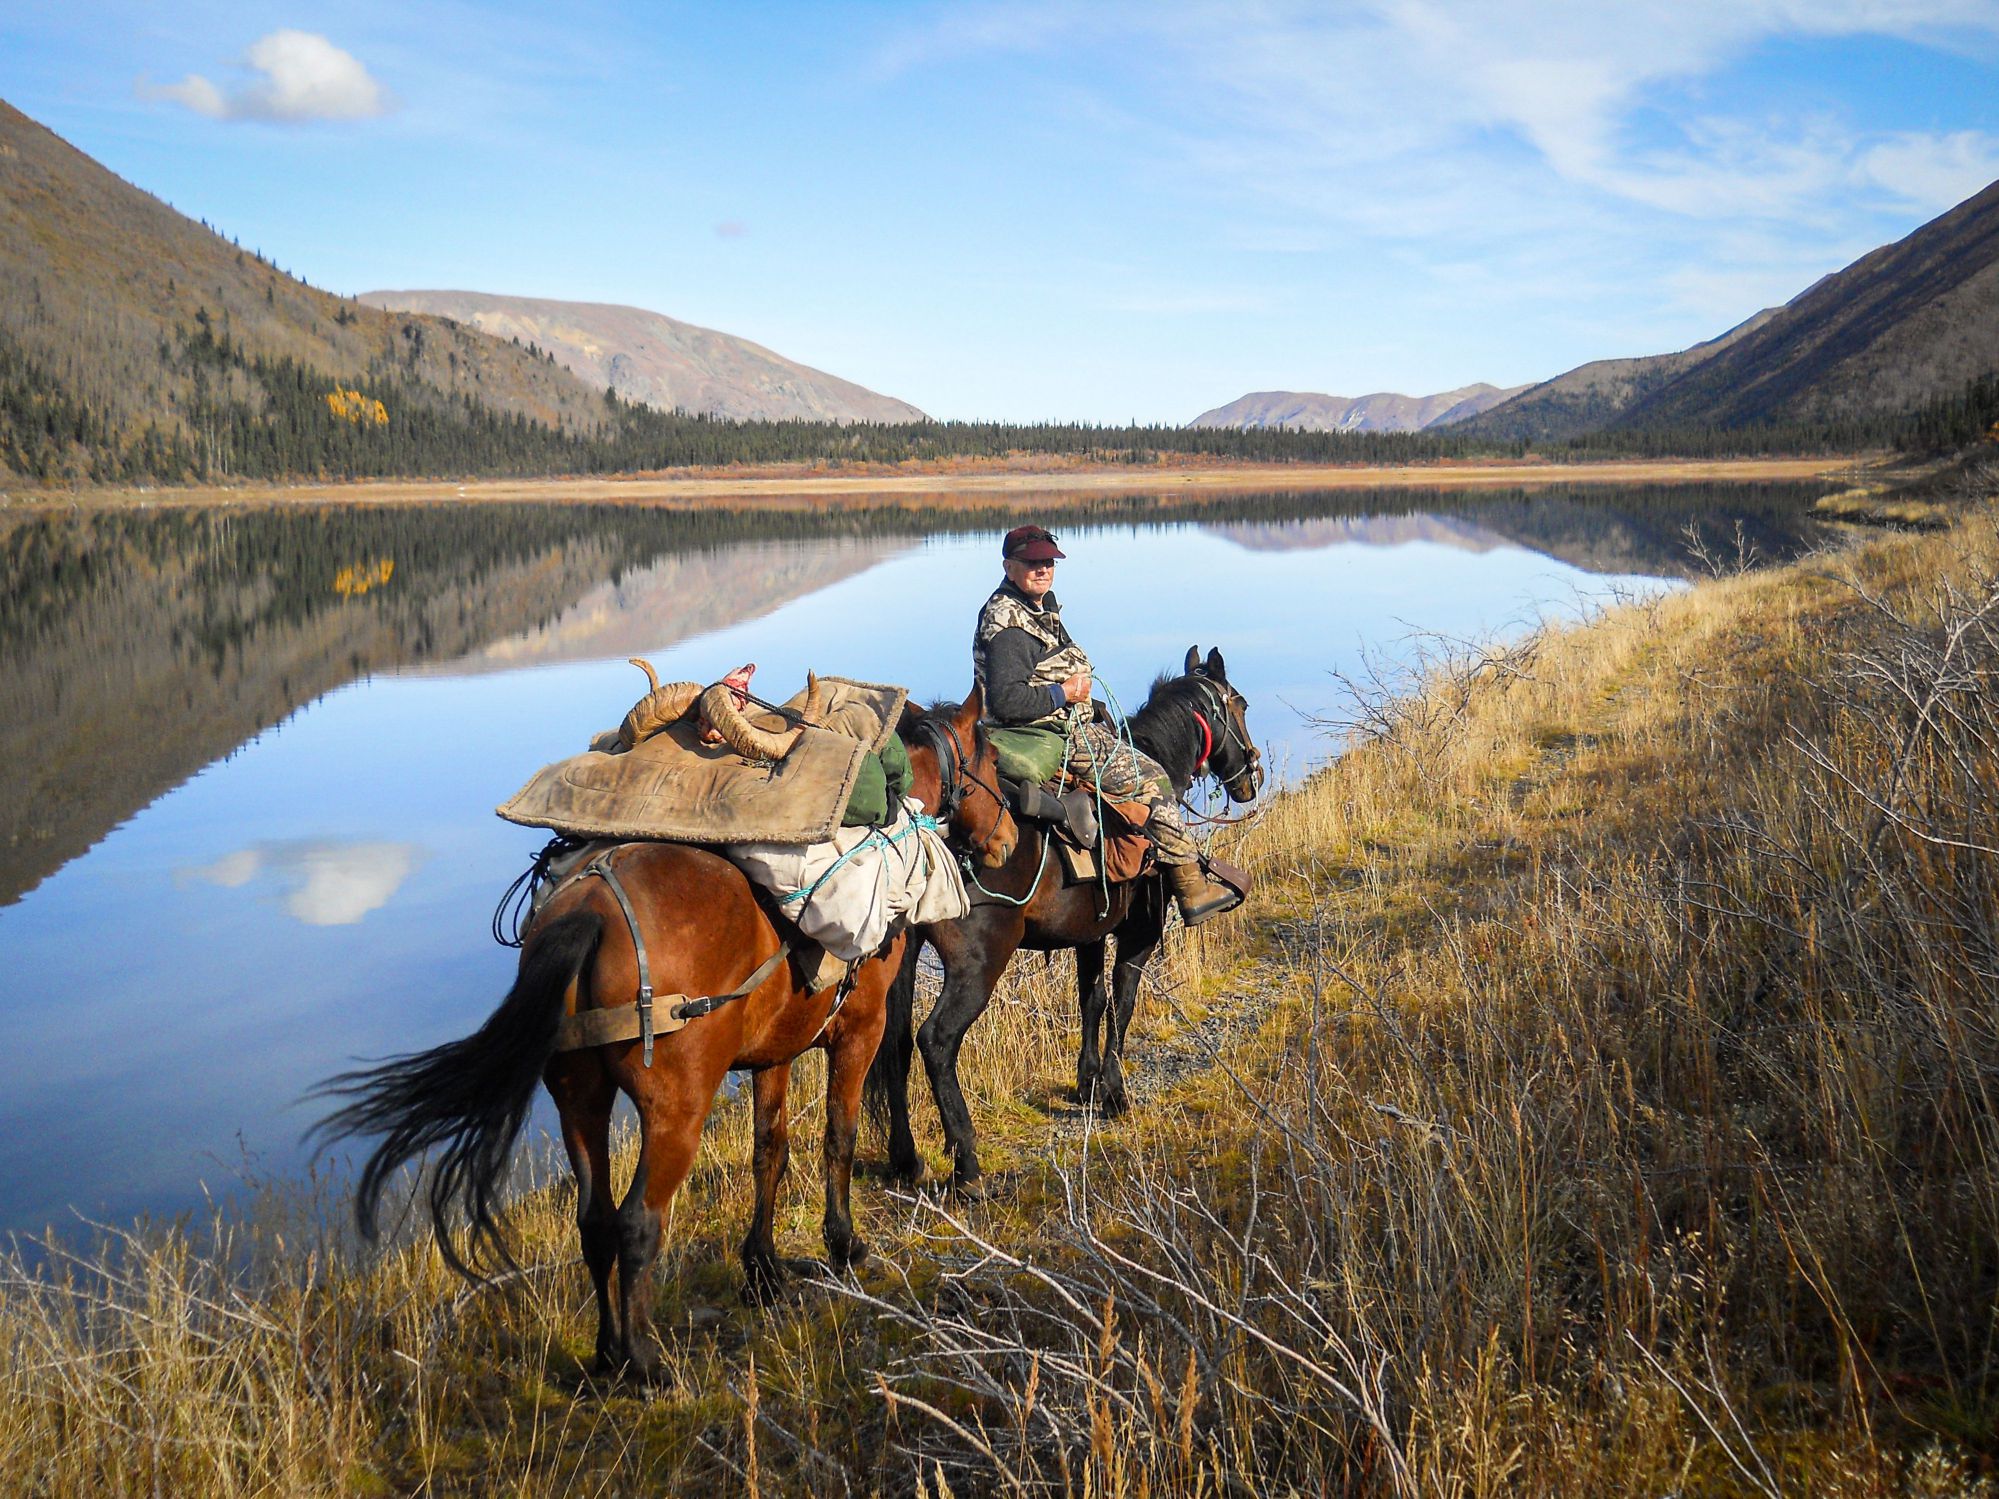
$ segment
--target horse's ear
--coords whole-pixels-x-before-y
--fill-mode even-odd
[[[968,696],[960,706],[955,718],[955,726],[965,733],[973,732],[983,715],[983,693],[976,681]]]
[[[1217,681],[1226,682],[1225,665],[1221,654],[1218,648],[1213,648],[1208,654],[1205,665],[1205,674]]]
[[[1186,656],[1183,670],[1185,674],[1191,675],[1200,670],[1200,659],[1198,645],[1190,646]]]
[[[898,736],[907,739],[913,731],[921,716],[920,711],[912,701],[905,699],[896,729]]]

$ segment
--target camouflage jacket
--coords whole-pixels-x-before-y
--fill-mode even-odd
[[[1038,609],[1010,584],[1003,583],[988,599],[980,612],[973,642],[974,679],[986,697],[989,718],[996,718],[992,710],[992,688],[988,681],[989,652],[994,640],[1006,630],[1017,628],[1025,632],[1041,649],[1027,680],[1030,685],[1042,688],[1058,686],[1074,673],[1092,671],[1088,655],[1073,641],[1061,620],[1059,603],[1050,593]],[[1044,727],[1066,732],[1073,718],[1091,713],[1089,702],[1056,706],[1052,706],[1039,717],[1015,721],[1011,727]]]

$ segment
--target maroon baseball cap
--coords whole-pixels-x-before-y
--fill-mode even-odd
[[[1049,561],[1063,558],[1066,554],[1060,550],[1052,533],[1040,526],[1030,524],[1017,527],[1007,533],[1003,541],[1002,554],[1004,559],[1015,559],[1032,562]]]

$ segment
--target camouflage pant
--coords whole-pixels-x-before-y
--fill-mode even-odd
[[[1186,828],[1165,771],[1148,756],[1135,750],[1109,726],[1092,722],[1075,731],[1066,768],[1071,779],[1085,787],[1098,786],[1106,799],[1143,802],[1153,809],[1146,828],[1153,840],[1157,859],[1162,866],[1195,863],[1197,848]]]

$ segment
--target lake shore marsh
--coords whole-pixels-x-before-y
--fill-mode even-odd
[[[1143,992],[1129,1055],[1142,1093],[1130,1118],[1095,1126],[1070,1105],[1076,1020],[1066,964],[1018,963],[963,1059],[992,1189],[970,1204],[891,1195],[864,1175],[854,1208],[877,1257],[844,1285],[810,1280],[776,1310],[740,1308],[735,1246],[750,1216],[748,1109],[720,1104],[672,1222],[659,1295],[669,1381],[649,1391],[589,1378],[592,1320],[566,1179],[538,1157],[511,1219],[518,1266],[476,1291],[451,1277],[422,1240],[364,1256],[349,1243],[336,1193],[272,1193],[214,1238],[191,1223],[107,1234],[89,1250],[0,1265],[0,1478],[25,1493],[836,1493],[1983,1494],[1999,1447],[1999,995],[1999,519],[1988,505],[1941,534],[1881,536],[1774,571],[1731,573],[1514,644],[1437,643],[1421,682],[1359,685],[1351,752],[1221,840],[1260,880],[1246,912],[1170,941]],[[779,1244],[817,1251],[820,1062],[801,1063]],[[917,1084],[919,1145],[941,1162],[934,1112]]]

